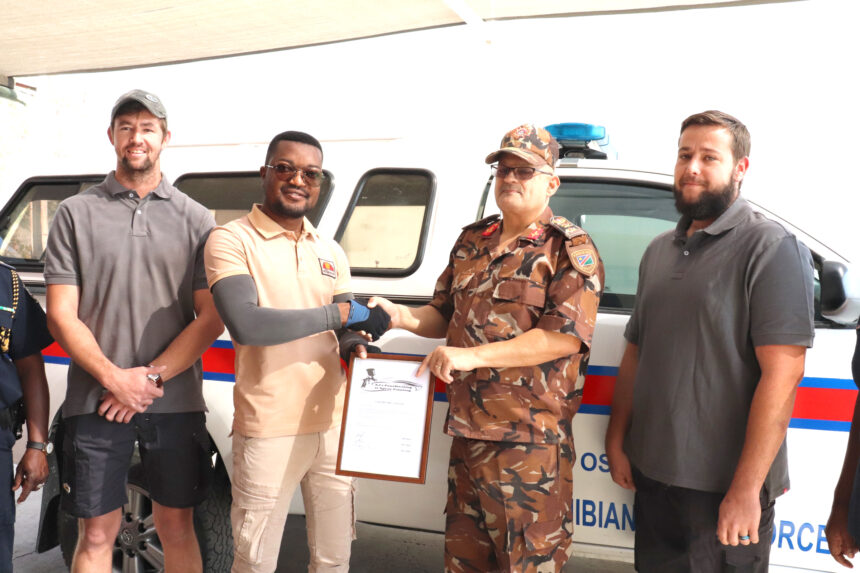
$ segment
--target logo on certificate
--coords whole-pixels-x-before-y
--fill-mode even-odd
[[[362,379],[361,389],[367,392],[410,392],[415,391],[421,388],[420,384],[412,381],[392,379],[380,379],[376,378],[375,368],[366,368],[367,376]]]

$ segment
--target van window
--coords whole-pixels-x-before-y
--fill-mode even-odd
[[[13,196],[0,215],[0,257],[23,270],[30,265],[40,263],[43,259],[51,222],[61,201],[102,181],[104,176],[98,175],[75,178],[55,178],[31,179],[25,182]]]
[[[243,216],[250,211],[254,203],[263,203],[263,190],[259,171],[247,171],[245,172],[205,173],[193,173],[185,174],[176,179],[174,185],[193,199],[209,208],[219,226]],[[320,190],[320,194],[316,205],[306,216],[314,226],[317,226],[328,203],[334,185],[332,174],[325,170],[327,177]]]
[[[426,240],[435,190],[435,176],[425,169],[405,169],[381,168],[369,171],[360,180],[335,237],[345,251],[350,262],[352,274],[358,276],[408,276],[420,265]]]
[[[627,311],[633,309],[638,281],[638,269],[640,260],[648,244],[657,234],[675,227],[679,216],[674,206],[674,197],[668,188],[651,187],[620,182],[599,181],[577,178],[563,178],[559,189],[552,198],[550,204],[554,214],[563,216],[587,231],[595,242],[605,266],[605,284],[600,306],[603,310],[611,309]]]

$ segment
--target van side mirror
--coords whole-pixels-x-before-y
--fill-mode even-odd
[[[823,261],[820,272],[821,298],[821,314],[832,321],[843,324],[850,324],[857,320],[860,310],[860,278],[856,269],[849,265],[834,261]]]

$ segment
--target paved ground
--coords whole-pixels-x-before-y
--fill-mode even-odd
[[[385,573],[389,572],[436,573],[442,570],[442,535],[437,533],[407,531],[395,528],[358,523],[358,539],[353,543],[351,569],[354,573]],[[18,510],[13,566],[16,573],[63,573],[67,571],[58,547],[43,554],[36,554],[34,549],[38,524],[41,492],[36,492]],[[306,542],[303,516],[290,516],[285,533],[277,573],[303,573],[307,571],[308,552]],[[564,570],[569,573],[633,573],[632,565],[574,557]]]

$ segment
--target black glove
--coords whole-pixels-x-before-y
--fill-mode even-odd
[[[364,345],[368,353],[381,353],[381,348],[370,344],[363,336],[351,331],[341,331],[339,334],[339,352],[342,359],[348,364],[352,353],[355,352],[357,346]]]
[[[346,326],[351,330],[356,331],[364,331],[371,335],[373,341],[378,340],[380,336],[387,331],[390,323],[390,315],[380,307],[378,306],[372,308],[368,308],[369,314],[367,318],[357,322],[348,322]]]

